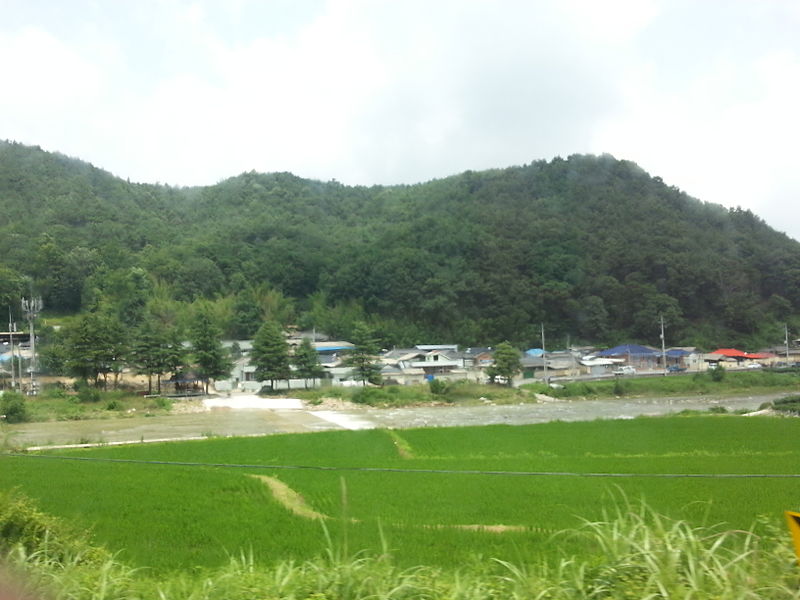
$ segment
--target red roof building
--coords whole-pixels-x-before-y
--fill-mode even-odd
[[[712,352],[712,354],[717,354],[722,355],[729,358],[743,359],[748,357],[747,353],[736,349],[728,348],[724,348],[722,349],[718,349]]]

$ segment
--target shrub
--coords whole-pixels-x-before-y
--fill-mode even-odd
[[[12,423],[19,423],[29,421],[29,414],[25,403],[25,399],[23,395],[19,393],[5,391],[0,398],[0,414],[5,422]]]
[[[447,394],[450,390],[450,384],[446,380],[433,378],[428,381],[429,389],[432,395],[443,396]]]
[[[380,390],[374,388],[362,387],[353,392],[351,399],[352,402],[358,404],[365,404],[372,405],[376,403],[383,394]]]
[[[781,412],[794,415],[800,415],[800,396],[792,396],[776,400],[775,400],[771,407],[775,410]]]
[[[172,405],[172,401],[168,398],[162,397],[155,397],[150,407],[152,408],[159,409],[167,410],[171,409]]]
[[[712,381],[717,382],[721,382],[725,379],[726,373],[726,369],[722,365],[718,365],[715,369],[710,370],[711,376]]]
[[[100,390],[83,383],[77,386],[77,397],[80,403],[94,403],[99,402],[101,398]]]
[[[64,553],[80,551],[85,562],[90,562],[96,558],[107,558],[107,553],[99,548],[90,546],[86,534],[75,531],[62,521],[41,511],[33,505],[32,501],[15,491],[0,493],[0,555],[4,555],[15,546],[22,546],[29,554],[46,548],[49,558],[59,560]]]

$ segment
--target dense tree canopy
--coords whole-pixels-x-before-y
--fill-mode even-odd
[[[211,301],[224,336],[253,336],[264,319],[315,327],[337,337],[351,337],[357,322],[368,322],[383,345],[443,341],[477,346],[507,339],[517,346],[535,343],[542,322],[553,339],[612,344],[621,341],[658,342],[660,316],[667,320],[669,343],[702,346],[773,344],[783,324],[800,329],[800,243],[772,230],[752,212],[699,202],[629,162],[607,156],[573,156],[483,172],[470,172],[414,186],[355,187],[305,180],[287,173],[245,173],[208,187],[186,189],[128,183],[86,163],[19,144],[0,142],[0,301],[11,302],[30,281],[50,312],[82,313],[104,304],[128,327],[137,327],[148,312],[189,327],[194,303]]]

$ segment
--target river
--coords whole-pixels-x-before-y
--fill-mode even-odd
[[[264,408],[247,409],[217,408],[205,411],[154,417],[132,417],[77,421],[69,421],[4,425],[0,433],[6,447],[22,448],[53,447],[67,445],[128,443],[196,439],[218,436],[249,436],[348,429],[437,427],[500,424],[516,425],[540,423],[557,420],[574,421],[601,419],[619,419],[661,415],[688,410],[706,410],[712,407],[723,407],[729,410],[757,410],[762,403],[787,395],[780,394],[728,397],[699,397],[554,401],[511,405],[435,406],[396,408],[377,408],[367,407],[327,410],[312,408],[272,408],[269,399],[263,399]]]

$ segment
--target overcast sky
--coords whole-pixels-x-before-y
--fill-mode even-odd
[[[36,145],[82,159],[133,181],[179,185],[211,184],[244,171],[290,171],[301,177],[355,184],[414,183],[472,170],[511,166],[576,153],[609,153],[631,161],[701,200],[750,209],[774,227],[800,240],[800,3],[796,0],[222,0],[0,0],[0,138]]]

